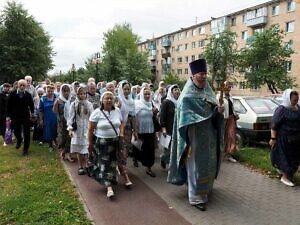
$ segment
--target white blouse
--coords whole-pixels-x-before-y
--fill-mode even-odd
[[[89,119],[89,121],[97,123],[95,131],[95,135],[96,137],[105,138],[115,138],[115,137],[119,136],[120,128],[119,130],[122,120],[122,116],[120,110],[116,108],[115,110],[111,110],[110,112],[103,110],[103,111],[107,116],[108,118],[112,123],[118,134],[118,135],[116,133],[113,128],[109,122],[100,110],[99,108],[98,108],[94,110]]]

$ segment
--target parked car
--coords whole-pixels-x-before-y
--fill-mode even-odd
[[[237,120],[237,140],[240,147],[247,143],[254,142],[265,142],[269,140],[270,136],[270,131],[273,113],[280,103],[270,98],[266,97],[244,96],[233,96],[233,104],[235,110],[239,116],[239,120]]]

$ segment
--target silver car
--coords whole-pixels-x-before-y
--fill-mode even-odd
[[[280,104],[276,101],[267,97],[242,96],[233,96],[233,104],[235,110],[239,116],[239,120],[237,120],[237,140],[240,147],[247,143],[254,142],[265,142],[269,140],[270,136],[270,132],[272,117],[275,110],[278,106]]]

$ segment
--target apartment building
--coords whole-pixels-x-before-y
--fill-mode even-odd
[[[257,32],[261,32],[272,25],[277,25],[280,29],[284,30],[286,34],[284,42],[288,44],[294,49],[296,53],[292,55],[291,60],[287,66],[287,70],[290,76],[296,77],[296,83],[300,86],[300,5],[300,1],[284,0],[272,0],[259,5],[247,8],[216,18],[211,18],[211,20],[202,22],[192,26],[180,29],[171,33],[166,34],[156,38],[149,39],[138,44],[139,51],[145,52],[149,52],[149,61],[152,73],[156,76],[157,80],[161,80],[165,74],[170,72],[177,75],[182,79],[186,79],[190,75],[189,66],[189,62],[202,57],[209,36],[217,34],[227,29],[237,34],[236,42],[239,49],[247,47],[247,43],[253,39],[253,35]],[[243,80],[243,76],[239,76],[238,80],[233,90],[233,94],[244,94],[257,95],[268,94],[267,87],[248,89],[245,88],[245,83]]]

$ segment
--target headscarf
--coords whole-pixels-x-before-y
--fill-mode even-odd
[[[85,94],[87,93],[84,87],[79,87],[77,91],[77,94],[76,99],[74,104],[78,114],[79,115],[80,115],[82,111],[85,115],[88,114],[88,102],[86,97],[84,100],[81,100],[79,97],[80,90],[81,92],[82,90],[86,93]]]
[[[282,96],[283,100],[281,104],[283,106],[288,109],[290,109],[292,107],[290,99],[290,95],[293,90],[291,89],[287,89],[283,92]]]
[[[178,85],[174,84],[176,85],[171,85],[169,89],[168,90],[167,97],[165,98],[171,101],[174,103],[175,107],[177,106],[177,102],[178,100],[174,98],[174,96],[172,92],[172,91],[174,88],[178,88]]]
[[[65,84],[61,85],[61,86],[59,94],[59,97],[62,101],[66,103],[68,101],[70,101],[71,97],[71,90],[70,85],[66,84]],[[65,86],[67,86],[69,88],[70,92],[67,100],[66,98],[65,98],[63,94],[64,85]]]
[[[100,98],[100,103],[102,104],[104,96],[107,94],[111,94],[114,98],[114,94],[110,91],[106,91],[104,92],[103,92]]]
[[[121,104],[121,106],[120,110],[123,118],[127,118],[124,120],[128,121],[127,120],[128,115],[130,112],[133,117],[135,114],[135,104],[133,99],[132,98],[131,94],[129,92],[128,98],[125,97],[123,90],[123,85],[124,87],[127,83],[129,86],[129,87],[131,86],[129,82],[126,80],[119,82],[118,93],[118,97]]]
[[[142,87],[144,88],[141,89],[140,95],[140,99],[138,100],[136,100],[135,105],[135,110],[136,114],[142,110],[144,109],[147,110],[152,110],[152,105],[151,96],[149,101],[146,101],[144,98],[144,89],[148,87]],[[150,89],[148,88],[149,90],[150,92]]]

